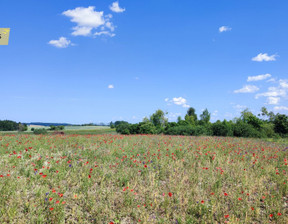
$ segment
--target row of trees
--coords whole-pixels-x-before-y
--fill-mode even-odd
[[[28,128],[26,124],[18,123],[14,121],[8,120],[0,120],[0,131],[26,131]]]
[[[241,112],[241,116],[230,121],[224,120],[222,121],[218,120],[212,124],[210,121],[211,115],[206,108],[202,113],[199,120],[194,108],[190,107],[187,112],[184,118],[178,117],[177,122],[169,122],[162,110],[158,110],[153,114],[149,118],[145,117],[142,122],[135,124],[130,124],[125,121],[116,121],[115,123],[111,122],[109,127],[116,128],[117,133],[126,134],[162,134],[160,133],[171,135],[193,135],[198,136],[200,135],[217,136],[255,137],[260,138],[283,137],[288,136],[288,116],[281,114],[275,114],[272,112],[268,112],[265,107],[261,107],[261,113],[256,116],[247,109]]]

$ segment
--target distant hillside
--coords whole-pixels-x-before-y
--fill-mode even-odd
[[[109,124],[100,123],[98,124],[91,123],[87,124],[83,124],[79,125],[75,124],[63,123],[53,123],[37,122],[31,122],[29,123],[24,123],[27,125],[32,125],[47,126],[109,126]]]
[[[27,125],[33,125],[48,126],[69,126],[74,124],[62,123],[50,123],[36,122],[32,122],[30,123],[24,123]]]

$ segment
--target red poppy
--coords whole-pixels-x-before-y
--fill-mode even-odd
[[[278,217],[279,216],[283,215],[281,213],[277,213]]]
[[[52,211],[54,208],[48,208]]]
[[[172,193],[170,192],[168,193],[169,197],[172,197]]]
[[[227,218],[230,216],[228,215],[223,216],[226,218]]]

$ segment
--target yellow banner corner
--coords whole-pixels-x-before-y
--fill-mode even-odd
[[[0,28],[0,45],[8,45],[9,40],[10,28]]]

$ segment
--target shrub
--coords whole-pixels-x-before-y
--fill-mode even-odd
[[[37,135],[43,134],[47,134],[47,130],[43,128],[39,129],[34,129],[33,133]]]

